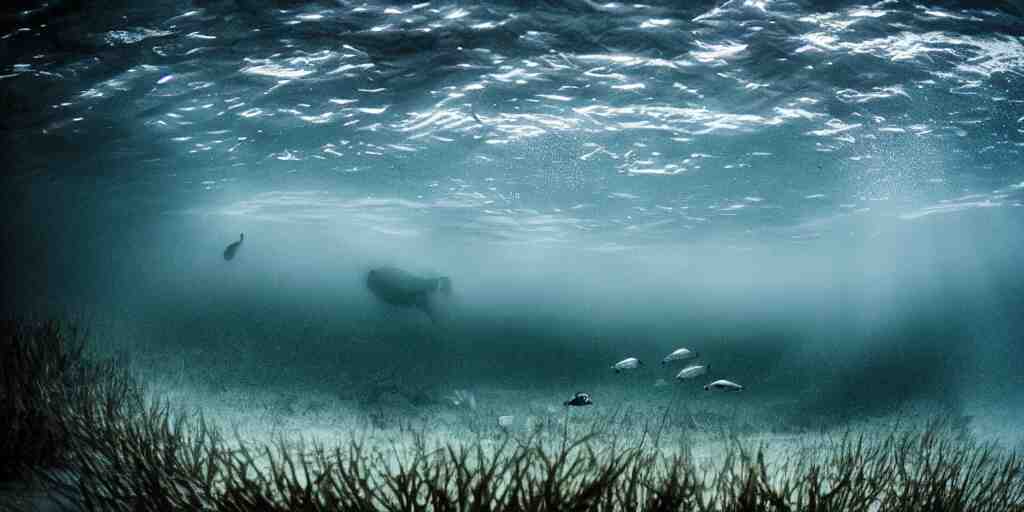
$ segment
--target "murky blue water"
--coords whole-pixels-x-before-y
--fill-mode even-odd
[[[59,310],[90,318],[100,331],[144,353],[171,354],[228,382],[312,382],[329,390],[367,380],[370,370],[400,374],[408,385],[434,390],[488,383],[515,390],[550,385],[556,405],[586,385],[645,393],[661,375],[652,363],[634,383],[609,381],[608,365],[631,354],[654,363],[671,349],[690,345],[714,360],[715,370],[787,405],[788,414],[849,409],[846,415],[921,398],[959,409],[982,396],[1007,412],[1021,404],[1024,190],[1024,17],[1020,8],[999,3],[709,2],[312,2],[194,1],[51,3],[2,8],[0,73],[7,252],[4,308],[13,311]],[[444,323],[434,324],[416,310],[383,307],[363,286],[366,270],[382,264],[451,277],[455,293]],[[225,263],[220,253],[242,231],[247,238],[236,259]]]

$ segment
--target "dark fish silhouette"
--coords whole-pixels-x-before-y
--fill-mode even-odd
[[[369,271],[367,275],[367,287],[381,301],[398,307],[414,307],[424,312],[432,321],[436,321],[434,301],[438,295],[447,296],[451,294],[451,280],[447,277],[426,278],[418,276],[394,267],[381,267]]]
[[[244,233],[241,233],[239,240],[228,245],[225,249],[223,253],[223,258],[229,261],[233,259],[243,242],[244,238]]]
[[[593,405],[591,398],[589,393],[577,392],[572,399],[568,400],[563,403],[564,406],[586,406]]]

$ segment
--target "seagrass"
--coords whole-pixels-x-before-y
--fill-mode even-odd
[[[597,430],[576,435],[565,429],[559,442],[549,443],[536,436],[504,436],[498,444],[485,446],[481,439],[431,446],[411,432],[402,448],[368,444],[354,436],[347,442],[279,440],[262,444],[226,435],[202,414],[148,395],[139,379],[113,361],[97,362],[83,356],[84,335],[58,323],[5,323],[4,353],[21,359],[4,361],[4,369],[22,371],[16,378],[5,372],[4,407],[17,413],[3,428],[20,436],[19,469],[32,469],[46,481],[56,500],[74,510],[345,511],[564,511],[568,510],[727,511],[950,511],[1007,512],[1024,511],[1024,459],[1018,454],[964,438],[939,419],[922,428],[895,428],[880,434],[850,433],[834,437],[816,450],[771,459],[768,446],[749,446],[736,436],[719,461],[698,463],[688,450],[664,451],[653,440],[660,432],[645,432],[635,441],[608,442]],[[41,446],[59,446],[58,454],[42,456]],[[35,411],[30,407],[39,396],[47,397]]]

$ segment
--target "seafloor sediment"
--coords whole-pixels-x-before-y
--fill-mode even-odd
[[[62,504],[81,510],[567,510],[1024,510],[1024,461],[1017,452],[979,440],[966,420],[940,416],[927,404],[912,404],[893,414],[815,430],[787,428],[771,403],[723,406],[718,395],[671,388],[640,399],[622,387],[595,390],[595,394],[615,405],[569,408],[552,406],[545,390],[460,390],[418,403],[392,385],[387,392],[331,396],[298,390],[210,388],[192,383],[184,369],[176,373],[147,371],[121,363],[98,362],[80,350],[81,337],[54,324],[7,328],[4,369],[19,368],[24,376],[46,376],[48,380],[4,389],[7,404],[20,403],[22,424],[4,424],[8,432],[33,432],[25,422],[37,420],[65,435],[59,452],[44,461],[21,457],[32,487],[7,486],[6,506],[47,508]],[[41,391],[50,400],[24,400]],[[498,424],[499,415],[513,418]]]

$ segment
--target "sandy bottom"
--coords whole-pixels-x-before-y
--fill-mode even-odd
[[[179,374],[174,377],[159,373],[146,376],[151,393],[200,412],[232,440],[255,443],[316,441],[328,445],[356,441],[389,449],[417,446],[435,447],[466,443],[499,446],[511,437],[553,443],[588,434],[598,443],[654,447],[668,454],[685,449],[696,462],[715,462],[736,442],[750,449],[763,448],[770,458],[783,459],[797,451],[805,455],[844,436],[881,437],[897,429],[923,428],[929,422],[949,414],[938,405],[926,402],[909,404],[893,414],[852,420],[811,429],[786,426],[787,412],[794,402],[758,396],[755,392],[705,392],[698,383],[642,388],[611,384],[589,390],[596,405],[585,407],[566,407],[561,404],[575,392],[558,389],[516,389],[493,387],[416,392],[384,391],[369,397],[348,391],[326,392],[321,389],[294,387],[280,389],[252,386],[223,387],[186,378]],[[1024,450],[1024,431],[1016,420],[1024,416],[1024,404],[967,401],[962,416],[955,419],[964,437],[1010,450]]]
[[[478,444],[489,452],[510,441],[530,440],[556,447],[565,439],[591,434],[593,444],[654,448],[667,455],[685,452],[699,468],[713,471],[737,445],[754,450],[761,448],[769,465],[780,464],[793,456],[816,458],[827,453],[826,447],[847,435],[880,437],[896,429],[921,428],[939,412],[931,403],[912,404],[889,416],[860,419],[813,430],[786,428],[779,413],[791,404],[784,400],[760,398],[755,392],[721,393],[703,391],[698,384],[644,388],[610,385],[590,390],[596,404],[572,409],[562,405],[573,393],[555,389],[505,389],[497,387],[416,392],[388,389],[375,393],[297,387],[281,388],[218,384],[215,379],[187,376],[187,372],[140,372],[150,395],[201,415],[224,434],[229,442],[259,444],[283,442],[299,447],[315,442],[328,446],[358,441],[368,448],[403,457],[421,450],[456,444]],[[963,434],[974,440],[1024,452],[1024,432],[1014,420],[1024,416],[1024,407],[1008,407],[1006,403],[971,402],[967,405]],[[0,502],[19,510],[57,510],[57,506],[38,485],[15,483],[0,487]]]

